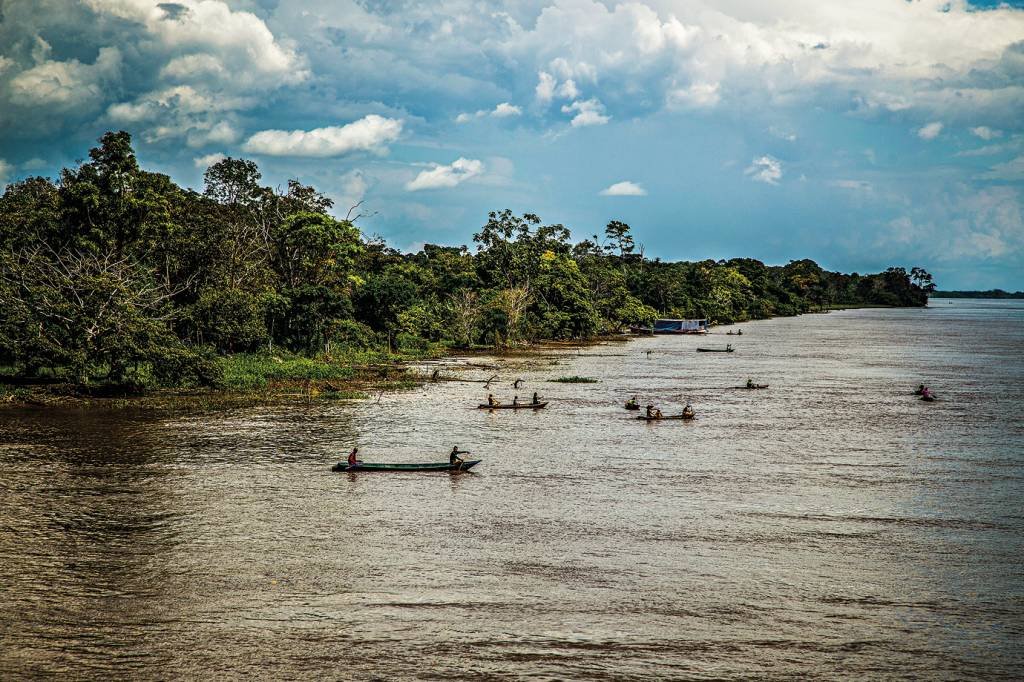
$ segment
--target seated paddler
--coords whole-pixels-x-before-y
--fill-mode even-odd
[[[350,467],[354,467],[359,465],[363,463],[361,460],[357,459],[358,451],[358,447],[354,447],[348,455],[347,464]]]
[[[457,446],[453,446],[452,450],[450,454],[450,465],[460,465],[465,461],[458,455],[465,454],[469,454],[469,451],[463,451],[459,450]]]

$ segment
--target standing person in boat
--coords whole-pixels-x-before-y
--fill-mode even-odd
[[[457,446],[453,446],[452,450],[450,454],[450,465],[455,466],[461,466],[464,461],[459,455],[464,454],[469,454],[469,451],[463,451],[459,450]]]
[[[354,467],[359,465],[363,463],[362,461],[357,459],[358,451],[358,447],[354,447],[351,451],[348,456],[347,463],[348,467]]]
[[[539,397],[537,392],[534,392],[532,398],[532,404],[536,405],[539,404]]]
[[[514,406],[518,406],[518,396],[514,396],[514,398],[512,404]]]

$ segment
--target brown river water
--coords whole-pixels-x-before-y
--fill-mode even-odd
[[[812,678],[1020,679],[1024,672],[1024,303],[938,300],[926,309],[854,310],[742,324],[744,336],[657,337],[501,360],[494,394],[510,400],[515,377],[553,402],[543,412],[490,412],[472,409],[486,394],[481,384],[446,382],[357,404],[265,407],[182,414],[102,410],[0,410],[0,679],[635,679]],[[356,442],[367,461],[441,461],[455,443],[484,461],[471,473],[332,473],[329,469]],[[692,400],[698,420],[645,424],[621,407],[633,393],[670,411]],[[942,400],[926,404],[910,394],[920,381],[932,385]],[[596,377],[595,384],[548,383],[564,374]],[[772,386],[764,391],[733,390],[749,377]],[[734,354],[696,353],[696,346],[736,346]],[[458,376],[482,380],[494,372],[468,367]]]

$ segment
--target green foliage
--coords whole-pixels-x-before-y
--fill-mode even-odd
[[[255,162],[228,157],[207,169],[202,193],[177,187],[167,176],[140,169],[127,132],[105,133],[84,163],[62,171],[59,182],[33,177],[8,185],[0,199],[0,361],[23,378],[47,374],[78,382],[259,388],[271,381],[346,378],[354,365],[437,353],[442,346],[470,347],[482,343],[503,347],[540,339],[584,338],[665,317],[697,317],[725,323],[847,304],[924,305],[935,284],[925,270],[893,268],[874,275],[832,273],[808,259],[771,267],[752,259],[669,263],[645,258],[627,223],[611,220],[599,236],[573,244],[566,226],[544,223],[537,215],[494,211],[473,239],[475,249],[427,244],[417,253],[403,254],[379,240],[365,240],[352,222],[331,217],[331,199],[292,179],[283,193],[264,185]]]

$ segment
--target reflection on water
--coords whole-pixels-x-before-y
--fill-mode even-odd
[[[695,353],[694,347],[727,339],[656,338],[504,361],[497,397],[511,399],[516,376],[553,401],[544,412],[489,412],[472,409],[485,394],[481,383],[444,383],[354,406],[314,405],[175,415],[136,412],[7,410],[0,413],[0,575],[5,605],[0,615],[0,678],[116,675],[142,679],[210,676],[435,678],[513,676],[608,678],[771,676],[1015,678],[1024,670],[1022,553],[1024,309],[1019,303],[959,301],[922,310],[865,310],[743,324],[732,355]],[[370,461],[442,461],[454,444],[485,460],[472,474],[336,474],[328,470],[355,442]],[[639,423],[620,404],[633,393],[672,412],[690,399],[698,412],[696,422]],[[907,394],[924,380],[943,400],[928,405]],[[601,378],[598,384],[556,384],[544,380],[570,374]],[[749,378],[772,385],[765,391],[734,390]],[[470,369],[462,376],[481,380],[493,372]]]

